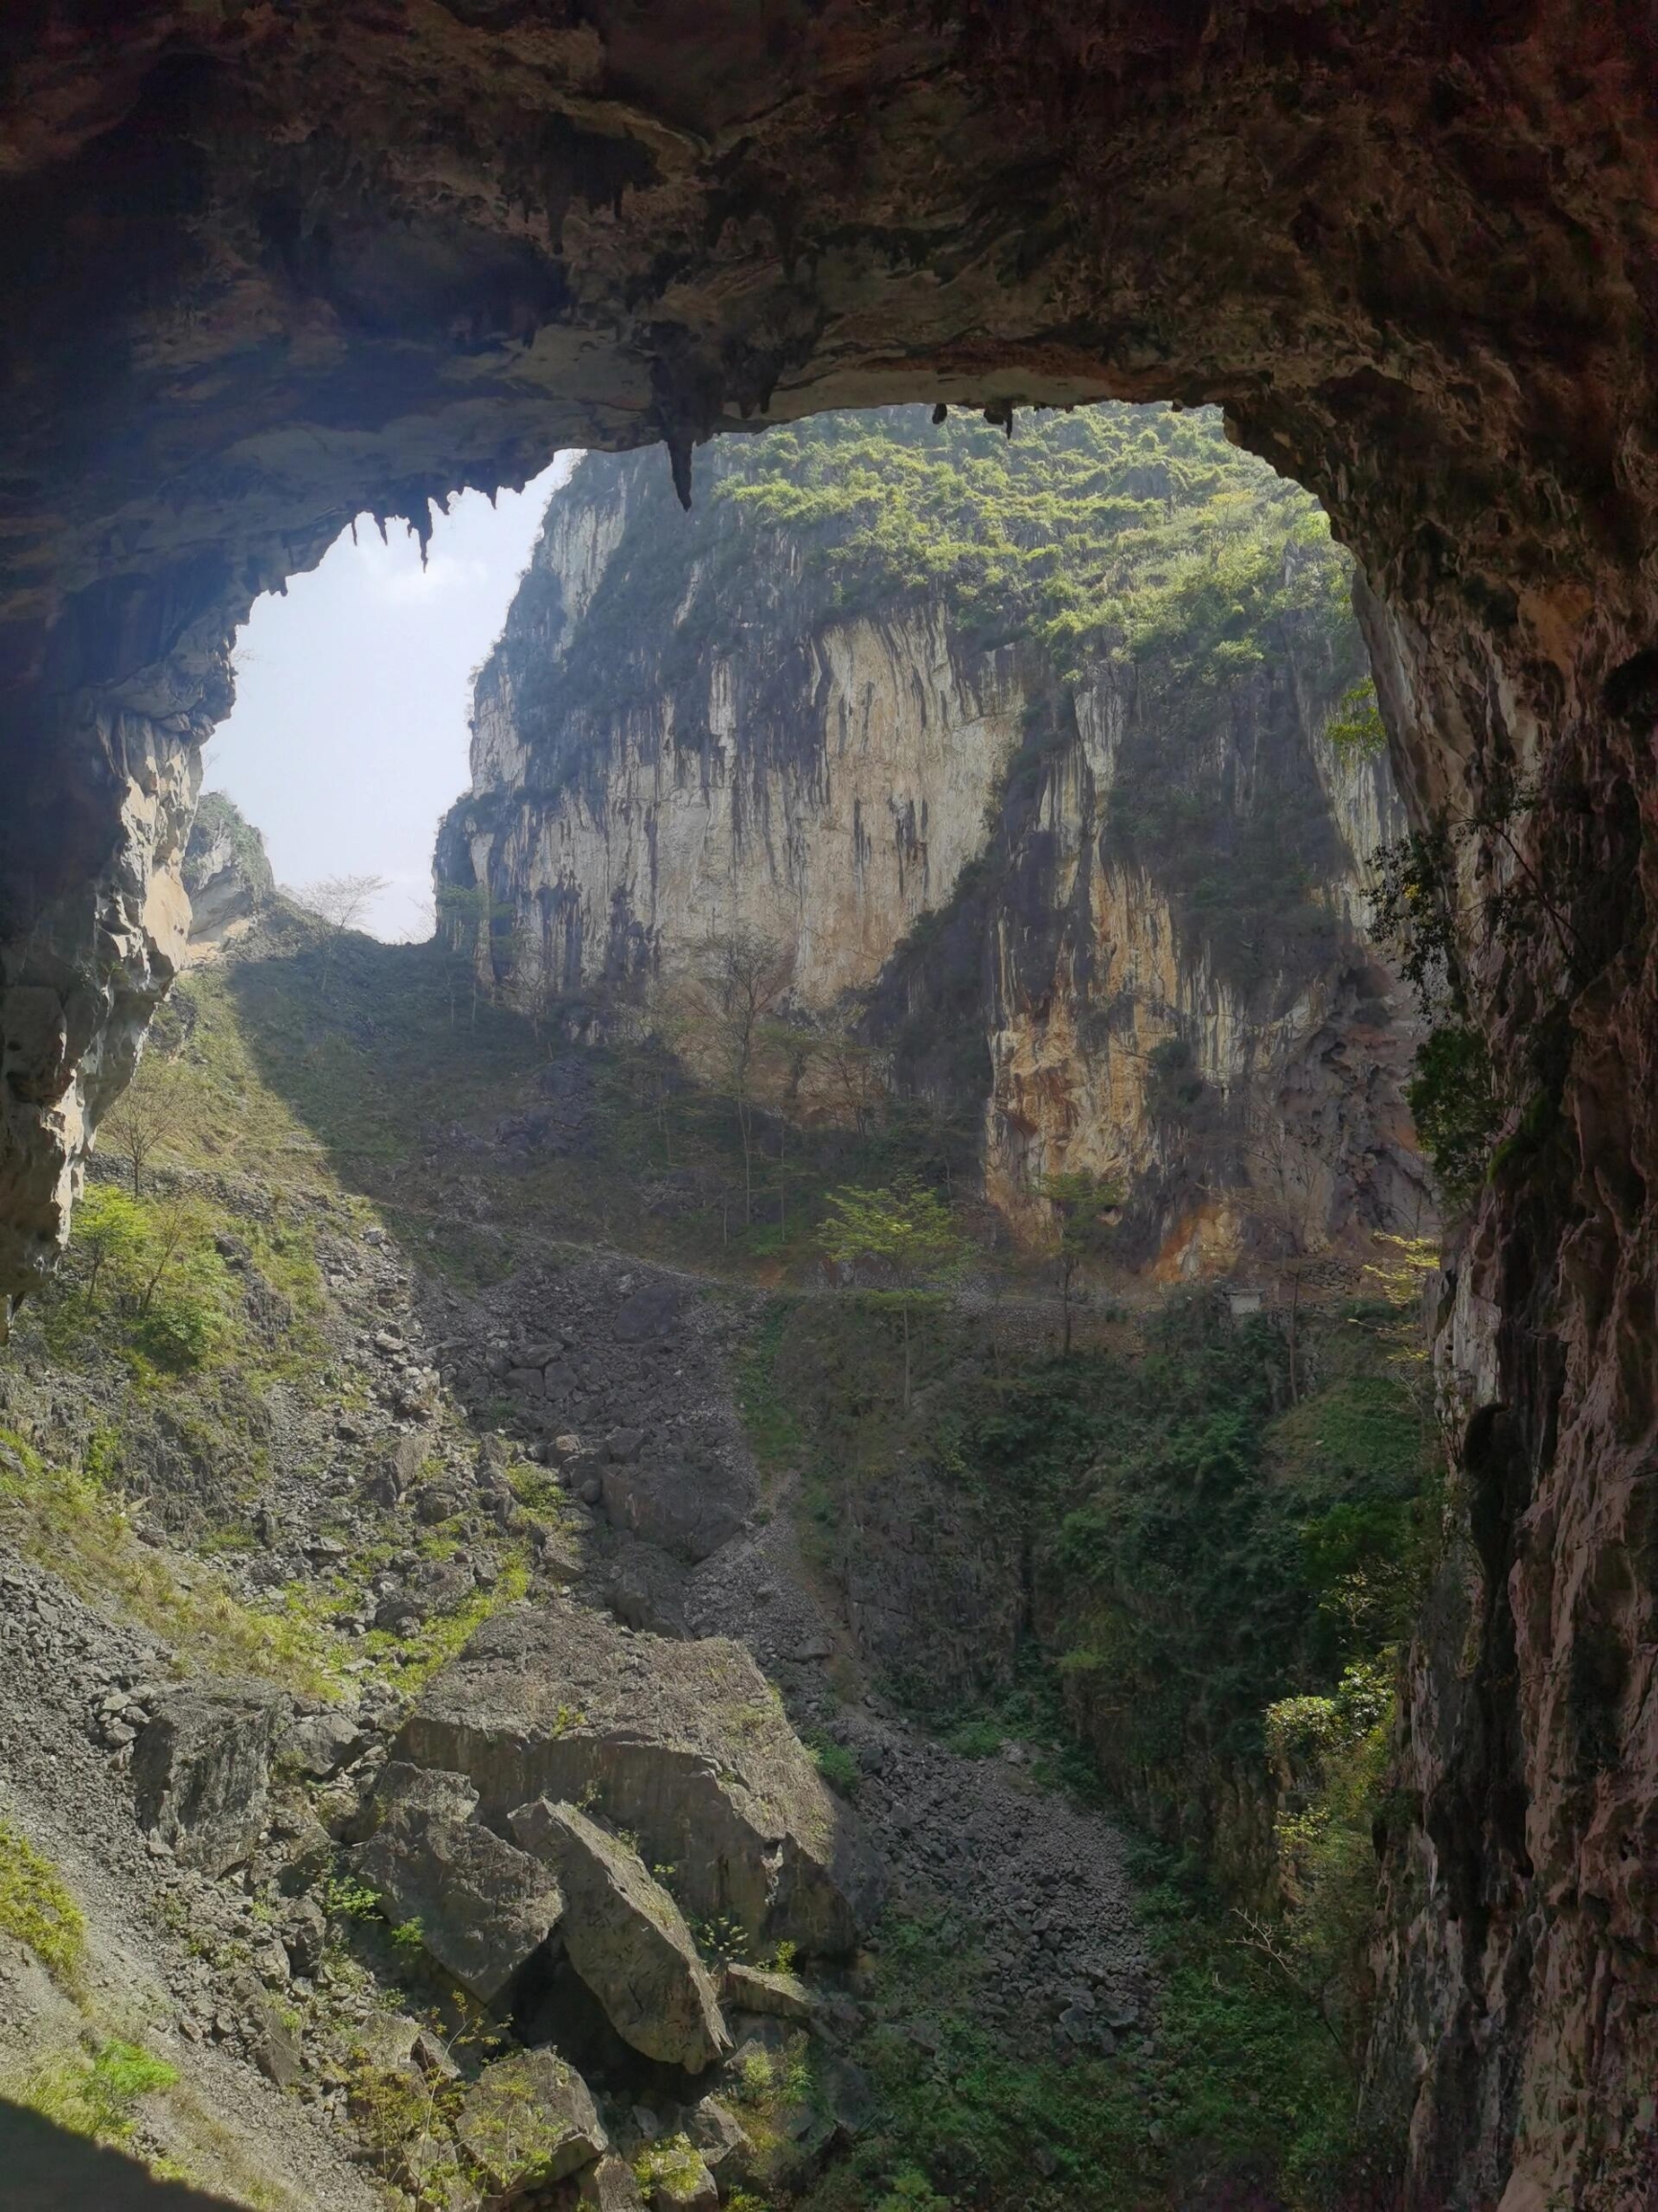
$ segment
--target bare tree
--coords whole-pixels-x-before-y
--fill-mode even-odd
[[[788,996],[794,974],[794,951],[759,931],[740,927],[728,936],[711,940],[695,963],[682,996],[679,1023],[689,1050],[706,1067],[715,1084],[734,1105],[743,1160],[745,1226],[753,1218],[754,1117],[772,1047],[773,1019]]]
[[[328,992],[339,945],[346,934],[359,928],[370,906],[388,887],[386,878],[372,874],[353,874],[322,878],[302,887],[295,895],[298,903],[327,924],[322,987],[325,995]]]
[[[148,1272],[139,1297],[138,1310],[141,1316],[148,1316],[163,1279],[182,1251],[203,1232],[203,1217],[199,1205],[186,1194],[174,1193],[153,1212],[153,1229],[147,1260]]]
[[[878,1120],[887,1095],[882,1060],[874,1048],[854,1038],[849,1030],[838,1028],[820,1034],[816,1055],[828,1090],[859,1137],[865,1135]]]
[[[125,1160],[130,1172],[133,1197],[141,1197],[143,1177],[152,1156],[169,1135],[176,1108],[168,1069],[148,1061],[142,1062],[130,1084],[103,1118],[100,1133]]]

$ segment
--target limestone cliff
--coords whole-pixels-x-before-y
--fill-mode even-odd
[[[591,457],[558,493],[474,703],[471,787],[440,836],[439,891],[492,979],[534,993],[589,994],[658,976],[710,939],[751,929],[787,947],[797,999],[818,1015],[855,1019],[883,1049],[898,1083],[980,1121],[987,1195],[1029,1234],[1046,1227],[1043,1175],[1080,1167],[1116,1180],[1127,1198],[1135,1257],[1173,1275],[1229,1268],[1288,1213],[1310,1249],[1431,1218],[1399,1083],[1409,1053],[1398,990],[1363,940],[1361,880],[1371,849],[1403,826],[1385,763],[1336,752],[1325,727],[1365,668],[1341,560],[1310,503],[1223,443],[1217,421],[1111,407],[1002,438],[905,411],[720,448],[705,507],[685,522],[648,460]]]
[[[192,907],[188,959],[193,962],[213,957],[225,943],[244,933],[275,893],[275,879],[261,833],[246,821],[233,801],[221,793],[209,793],[200,802],[183,856],[182,878]]]

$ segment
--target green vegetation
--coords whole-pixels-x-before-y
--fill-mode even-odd
[[[1205,2173],[1305,2212],[1365,2197],[1390,2148],[1366,2142],[1355,2114],[1356,2064],[1371,2003],[1369,1946],[1398,1641],[1418,1602],[1438,1536],[1434,1429],[1415,1312],[1429,1248],[1401,1243],[1373,1273],[1373,1298],[1301,1315],[1302,1396],[1290,1402],[1287,1339],[1270,1317],[1233,1322],[1222,1300],[1189,1295],[1069,1358],[1022,1356],[963,1313],[941,1313],[907,1417],[896,1333],[861,1300],[807,1301],[769,1313],[770,1391],[792,1406],[802,1443],[808,1542],[823,1572],[839,1572],[843,1527],[878,1532],[878,1501],[905,1467],[923,1463],[950,1571],[1026,1551],[1040,1638],[1026,1637],[1003,1676],[971,1697],[924,1646],[888,1682],[963,1756],[996,1757],[1009,1738],[1026,1744],[1036,1781],[1132,1807],[1144,1829],[1145,1919],[1163,1982],[1151,2039],[1127,2036],[1115,2058],[1065,2060],[1003,2038],[984,2010],[971,1929],[899,1917],[878,1932],[875,2021],[858,2055],[879,2090],[879,2118],[853,2154],[861,2198],[820,2187],[813,2212],[889,2197],[907,2171],[954,2205],[1009,2202],[1127,2212],[1181,2201]],[[923,2017],[940,2044],[919,2062],[909,2024]],[[1038,2187],[1031,2179],[1037,2146],[1056,2162]]]
[[[1065,681],[1079,681],[1088,657],[1115,652],[1147,664],[1167,655],[1222,675],[1260,666],[1264,657],[1257,631],[1266,614],[1292,606],[1345,618],[1350,569],[1313,501],[1261,462],[1228,445],[1216,412],[1100,406],[1066,415],[1026,417],[1012,440],[968,415],[934,426],[920,409],[829,417],[773,432],[732,454],[711,492],[757,525],[806,538],[836,610],[880,608],[900,595],[939,595],[984,645],[1031,634],[1046,648]],[[1305,558],[1285,563],[1286,543]]]
[[[337,1686],[338,1642],[321,1625],[301,1612],[255,1610],[235,1598],[209,1562],[140,1543],[127,1504],[97,1471],[110,1450],[95,1436],[81,1465],[45,1460],[14,1433],[0,1427],[0,1531],[23,1552],[57,1573],[82,1597],[109,1602],[171,1644],[181,1664],[225,1674],[257,1673],[310,1694],[331,1694]]]
[[[17,2101],[65,2131],[107,2144],[121,2144],[131,2134],[142,2100],[177,2084],[177,2070],[138,2044],[120,2039],[103,2040],[89,2036],[86,2042],[45,2059],[8,2090]]]
[[[968,1248],[942,1197],[912,1179],[876,1190],[844,1188],[831,1194],[820,1241],[828,1258],[850,1270],[868,1265],[893,1280],[893,1289],[866,1293],[870,1298],[890,1301],[899,1312],[903,1354],[902,1407],[907,1416],[912,1404],[912,1313],[931,1289],[960,1274]]]
[[[1109,1251],[1116,1212],[1123,1198],[1121,1188],[1087,1171],[1074,1170],[1050,1174],[1040,1182],[1040,1195],[1052,1208],[1055,1219],[1054,1254],[1062,1308],[1062,1355],[1069,1355],[1072,1347],[1072,1290],[1079,1268],[1102,1258]]]
[[[1115,2055],[1062,2058],[1000,2036],[989,2024],[985,2001],[995,1990],[971,1930],[953,1918],[890,1916],[879,1929],[871,2024],[856,2051],[877,2092],[877,2117],[853,2149],[850,2190],[829,2181],[806,2201],[815,2210],[866,2202],[1037,2205],[1044,2212],[1138,2212],[1189,2202],[1202,2179],[1222,2190],[1253,2186],[1261,2196],[1220,2196],[1215,2201],[1283,2203],[1327,2212],[1352,2173],[1351,2076],[1314,2010],[1270,1959],[1230,1934],[1228,1919],[1205,1894],[1163,1871],[1148,1854],[1141,1912],[1159,1966],[1161,1993],[1154,2023],[1124,2033]]]
[[[1341,760],[1350,764],[1374,759],[1385,754],[1387,738],[1373,679],[1368,678],[1351,688],[1343,696],[1325,729],[1325,739]]]
[[[821,1733],[810,1733],[805,1740],[819,1772],[835,1790],[848,1796],[855,1795],[861,1776],[859,1764],[854,1751]]]
[[[234,802],[222,793],[207,792],[198,802],[191,843],[197,853],[221,842],[231,848],[236,867],[248,883],[257,901],[262,903],[275,895],[275,880],[261,832],[247,821]]]
[[[73,1987],[85,1954],[84,1918],[51,1859],[37,1851],[12,1823],[0,1818],[0,1930],[29,1947],[58,1981]]]

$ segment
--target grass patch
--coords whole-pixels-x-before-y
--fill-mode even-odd
[[[17,2103],[71,2133],[107,2145],[121,2145],[131,2135],[144,2098],[174,2087],[179,2078],[176,2069],[137,2043],[119,2039],[99,2039],[51,2054],[7,2088]]]
[[[0,1429],[0,1531],[25,1555],[57,1575],[82,1599],[114,1607],[170,1644],[181,1666],[188,1671],[257,1675],[310,1695],[337,1696],[343,1645],[312,1619],[286,1611],[259,1612],[234,1596],[208,1563],[171,1556],[138,1541],[124,1503],[79,1469],[47,1463],[13,1433]]]
[[[85,1952],[85,1920],[51,1859],[37,1851],[12,1824],[0,1818],[0,1929],[30,1948],[57,1981],[69,1988],[76,1984]]]

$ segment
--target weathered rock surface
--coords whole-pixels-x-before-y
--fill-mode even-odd
[[[561,1938],[571,1962],[625,2041],[650,2058],[698,2073],[731,2047],[715,1989],[674,1899],[649,1874],[636,1852],[605,1833],[575,1807],[543,1799],[514,1811],[508,1823],[518,1846],[552,1868],[566,1904]]]
[[[651,1455],[648,1459],[604,1466],[599,1477],[600,1496],[611,1524],[693,1563],[712,1556],[739,1530],[750,1501],[749,1484],[739,1467],[724,1471],[692,1467],[675,1457]]]
[[[551,2051],[534,2050],[514,2054],[488,2066],[465,2099],[455,2125],[456,2136],[485,2173],[492,2189],[504,2199],[562,2178],[596,2161],[608,2149],[608,2138],[585,2083],[572,2067]]]
[[[338,1773],[363,1751],[369,1740],[356,1720],[343,1712],[332,1711],[303,1716],[284,1731],[276,1745],[276,1758],[312,1779],[328,1779]]]
[[[640,2212],[643,2201],[630,2168],[623,2158],[607,2154],[580,2174],[578,2202],[595,2212]]]
[[[195,1684],[166,1692],[133,1747],[134,1799],[139,1825],[191,1863],[216,1875],[250,1855],[265,1823],[272,1747],[287,1710],[286,1700],[267,1684],[249,1681]]]
[[[773,2017],[800,2024],[807,2024],[812,2017],[811,1998],[803,1982],[793,1973],[763,1969],[733,1960],[722,1968],[721,1986],[724,1999],[734,2010]]]
[[[480,1794],[482,1815],[497,1822],[535,1797],[579,1802],[590,1790],[608,1822],[638,1836],[650,1861],[675,1865],[675,1894],[699,1917],[733,1916],[759,1941],[792,1940],[806,1953],[847,1951],[878,1894],[878,1880],[855,1816],[828,1790],[761,1673],[742,1647],[718,1639],[683,1643],[626,1633],[604,1616],[572,1605],[504,1610],[428,1685],[395,1740],[397,1760],[465,1773]]]
[[[473,1816],[477,1795],[459,1774],[423,1775],[424,1790],[397,1776],[380,1823],[356,1856],[360,1876],[380,1892],[389,1916],[397,1923],[419,1922],[423,1949],[481,2001],[489,2004],[501,1997],[560,1920],[566,1901],[549,1865],[518,1849]]]

